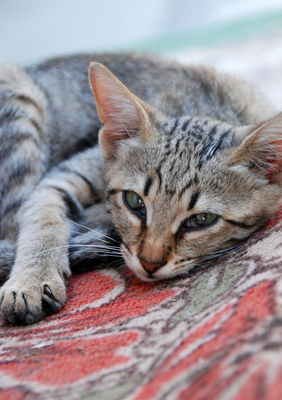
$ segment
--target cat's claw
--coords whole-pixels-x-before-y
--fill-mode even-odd
[[[9,279],[3,287],[1,291],[1,314],[3,319],[12,324],[31,324],[38,321],[47,316],[58,312],[64,304],[66,300],[66,288],[63,281],[59,276],[58,278],[39,283],[38,281],[29,279],[26,283],[21,280],[16,280]]]

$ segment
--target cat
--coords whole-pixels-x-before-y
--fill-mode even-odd
[[[36,66],[21,69],[11,65],[3,66],[0,72],[0,169],[1,207],[0,244],[1,280],[8,278],[1,290],[1,314],[5,321],[15,324],[30,324],[59,311],[66,300],[66,283],[71,274],[70,263],[74,270],[110,263],[112,255],[120,263],[124,263],[143,281],[153,281],[188,273],[197,266],[234,248],[264,225],[267,220],[274,216],[282,194],[281,179],[282,153],[281,148],[282,114],[274,115],[274,111],[257,91],[237,78],[203,66],[188,66],[156,57],[130,54],[84,54],[52,59]]]

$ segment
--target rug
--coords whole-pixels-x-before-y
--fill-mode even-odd
[[[17,327],[0,322],[0,400],[40,399],[127,400],[208,400],[282,400],[282,273],[282,211],[276,218],[268,222],[267,226],[252,237],[237,251],[196,272],[193,276],[152,283],[143,283],[128,270],[120,272],[113,269],[98,270],[75,276],[70,280],[67,303],[61,312],[33,325]]]

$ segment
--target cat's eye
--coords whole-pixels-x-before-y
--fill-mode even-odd
[[[212,225],[218,221],[219,217],[218,215],[211,213],[201,213],[193,216],[186,220],[183,225],[183,228],[188,230],[191,229],[197,229],[206,228]]]
[[[146,215],[146,210],[144,202],[142,198],[136,193],[132,191],[124,191],[123,194],[123,200],[125,204],[129,209],[143,219]]]

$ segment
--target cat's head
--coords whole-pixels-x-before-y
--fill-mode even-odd
[[[268,218],[273,217],[282,194],[281,185],[282,159],[282,114],[258,126],[234,127],[207,118],[183,117],[176,119],[166,118],[130,92],[112,73],[99,63],[92,63],[90,69],[90,80],[100,118],[103,124],[99,138],[104,157],[106,178],[108,184],[109,210],[112,219],[122,238],[122,252],[127,265],[143,280],[162,279],[187,272],[204,261],[220,254],[225,250],[235,246],[265,224]]]

